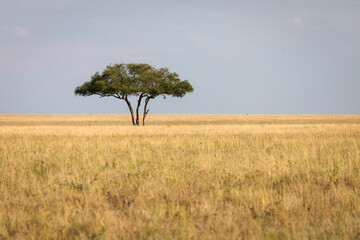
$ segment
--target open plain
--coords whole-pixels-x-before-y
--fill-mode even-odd
[[[360,115],[149,115],[146,127],[131,127],[129,115],[0,115],[0,239],[360,239]]]

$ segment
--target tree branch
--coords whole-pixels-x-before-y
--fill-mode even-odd
[[[155,97],[154,95],[145,95],[147,96],[145,100],[144,110],[143,117],[143,127],[145,124],[145,120],[147,115],[149,111],[149,109],[147,109],[148,101],[149,103],[150,99],[156,98]]]
[[[136,125],[139,125],[139,108],[141,104],[141,101],[145,94],[146,93],[142,93],[139,95],[138,102],[136,110]]]
[[[120,99],[124,100],[124,96],[120,96],[120,95],[121,94],[117,93],[113,95],[115,97],[119,99]]]
[[[134,113],[130,102],[128,99],[127,95],[124,95],[124,98],[123,98],[127,104],[131,114],[132,120],[133,125],[137,125],[135,123],[134,117]]]

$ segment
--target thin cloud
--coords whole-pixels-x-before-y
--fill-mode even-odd
[[[13,30],[13,34],[16,36],[21,37],[26,37],[30,34],[29,33],[25,28],[21,27],[17,26],[19,27],[15,27]]]
[[[299,17],[295,17],[291,19],[291,21],[295,26],[299,27],[303,27],[304,25],[303,19]]]
[[[15,74],[22,73],[28,73],[26,74],[33,73],[37,73],[41,71],[42,69],[41,65],[37,62],[32,60],[25,59],[21,59],[21,58],[15,56],[9,55],[5,56],[4,55],[0,56],[0,72],[9,73],[17,73]],[[6,79],[0,79],[0,81],[4,80]]]
[[[189,40],[197,43],[202,43],[208,40],[207,39],[205,36],[197,35],[189,35],[188,38]]]

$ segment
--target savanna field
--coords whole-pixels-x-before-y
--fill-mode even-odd
[[[146,127],[132,127],[129,115],[0,115],[0,239],[360,239],[360,115],[148,115]]]

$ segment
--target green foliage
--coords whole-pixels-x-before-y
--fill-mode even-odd
[[[96,95],[103,97],[111,96],[116,98],[123,99],[130,95],[134,95],[138,96],[142,94],[148,97],[154,98],[160,95],[164,96],[169,95],[175,97],[182,97],[187,93],[193,91],[193,88],[187,80],[181,80],[176,72],[171,72],[166,68],[161,68],[157,69],[149,64],[139,63],[131,63],[129,64],[116,64],[107,66],[102,73],[96,72],[89,81],[80,86],[75,89],[75,95],[85,96]]]

